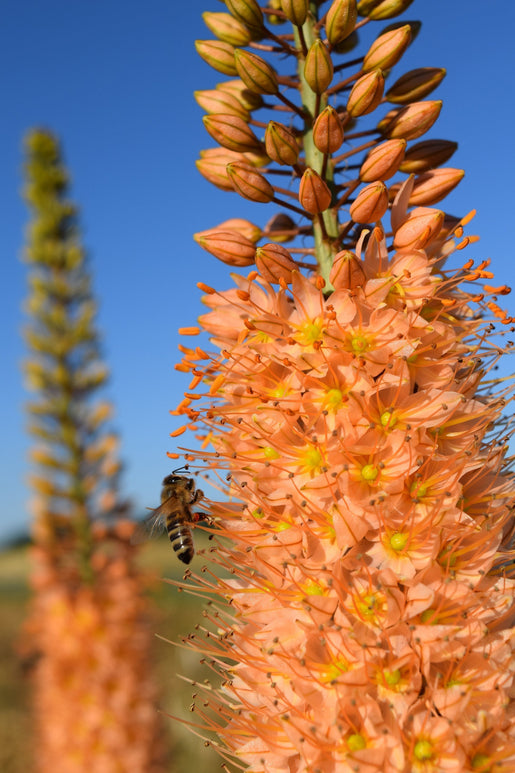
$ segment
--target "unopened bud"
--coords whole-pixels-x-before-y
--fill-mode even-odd
[[[382,34],[373,43],[366,55],[363,62],[362,68],[365,72],[378,68],[385,70],[389,69],[399,61],[411,40],[411,29],[409,23]]]
[[[365,275],[361,263],[353,252],[344,249],[335,256],[331,269],[329,278],[336,291],[341,288],[353,290],[357,287],[365,285]]]
[[[197,168],[204,178],[221,189],[227,191],[234,191],[233,186],[227,174],[226,168],[228,163],[235,161],[245,162],[245,158],[242,154],[234,153],[223,148],[211,148],[201,152],[201,158],[196,161]]]
[[[298,26],[302,26],[306,20],[309,8],[309,0],[281,0],[281,7],[287,19],[295,25]]]
[[[234,76],[238,74],[234,60],[234,47],[231,45],[222,41],[204,40],[196,40],[195,45],[197,53],[201,56],[204,61],[216,70],[227,75]]]
[[[336,152],[340,147],[343,141],[344,134],[341,122],[338,114],[332,106],[327,106],[319,115],[315,122],[313,129],[313,141],[318,150],[326,154],[331,154]]]
[[[203,121],[206,128],[209,133],[218,143],[224,147],[237,152],[241,152],[257,150],[261,149],[261,144],[257,138],[244,120],[236,116],[220,114],[203,116]]]
[[[230,93],[241,102],[242,106],[249,111],[261,108],[263,104],[262,97],[258,94],[249,90],[240,78],[222,82],[216,85],[216,90],[218,90]]]
[[[424,99],[427,96],[440,84],[446,75],[446,70],[443,68],[420,68],[410,71],[399,78],[387,92],[385,96],[387,101],[398,104],[407,104]]]
[[[397,249],[422,249],[432,241],[439,233],[444,221],[444,214],[442,211],[425,207],[418,207],[409,213],[409,214],[395,233],[394,240],[394,247]]]
[[[357,223],[364,224],[371,223],[379,221],[388,209],[388,191],[385,185],[381,181],[377,181],[370,184],[362,189],[350,207],[350,214],[353,221]]]
[[[251,30],[255,29],[260,30],[263,28],[263,13],[258,3],[254,0],[225,0],[225,3],[230,13]]]
[[[229,230],[213,229],[208,231],[204,231],[194,234],[195,241],[204,249],[219,259],[223,262],[233,266],[240,267],[248,266],[254,263],[256,248],[252,241],[235,231]]]
[[[263,94],[276,94],[278,90],[278,85],[277,76],[274,69],[263,59],[255,54],[242,49],[236,49],[234,55],[234,59],[237,71],[241,79],[250,90],[256,93]]]
[[[447,196],[459,183],[463,178],[465,173],[462,169],[446,168],[441,168],[426,172],[421,175],[415,180],[412,193],[409,199],[409,205],[423,205],[428,206],[437,203]]]
[[[411,4],[414,0],[360,0],[358,3],[358,11],[361,16],[365,16],[372,20],[381,20],[393,18],[404,12]]]
[[[458,146],[456,142],[434,139],[436,140],[426,140],[414,145],[406,152],[405,157],[399,168],[400,171],[409,174],[413,173],[418,174],[425,172],[447,162],[455,152]]]
[[[250,121],[250,112],[246,110],[238,99],[228,92],[212,89],[214,90],[200,90],[194,92],[194,96],[199,106],[209,114],[219,114],[236,115],[246,122]]]
[[[327,12],[325,24],[326,34],[331,45],[334,46],[349,37],[354,30],[357,18],[357,11],[356,0],[334,0]]]
[[[242,163],[235,162],[227,165],[227,173],[233,185],[234,190],[243,197],[250,200],[263,203],[269,203],[274,197],[274,190],[266,178],[262,174]]]
[[[298,159],[300,149],[295,134],[289,129],[283,125],[274,121],[270,121],[265,132],[265,147],[267,154],[272,160],[281,165],[288,165],[292,166],[296,164]]]
[[[298,229],[290,216],[283,213],[278,213],[271,218],[267,223],[264,230],[264,235],[272,239],[276,242],[286,242],[293,239],[298,233]]]
[[[382,131],[389,138],[402,138],[408,140],[418,138],[428,131],[438,118],[442,105],[442,101],[437,100],[433,101],[423,101],[414,103],[407,106],[395,114]]]
[[[359,78],[352,88],[346,106],[347,111],[352,117],[356,117],[367,114],[373,111],[381,101],[383,95],[384,85],[384,78],[381,69],[375,69]]]
[[[277,244],[272,243],[268,243],[256,249],[255,260],[256,266],[263,278],[270,283],[278,283],[282,277],[287,283],[291,283],[291,272],[298,268],[287,249]]]
[[[219,224],[216,228],[218,230],[227,230],[236,231],[254,243],[260,240],[262,236],[262,232],[260,228],[248,220],[240,218],[231,218]]]
[[[386,141],[372,149],[367,156],[360,170],[359,176],[361,181],[366,182],[370,182],[380,180],[386,180],[393,176],[398,169],[404,157],[406,145],[406,140],[402,139],[395,139]]]
[[[205,11],[202,15],[203,20],[212,33],[220,40],[233,46],[245,46],[251,41],[251,36],[247,28],[240,22],[228,13],[210,12]]]
[[[305,171],[301,179],[299,187],[299,202],[306,211],[312,214],[317,214],[322,212],[329,208],[332,198],[331,190],[316,171],[309,167]]]
[[[315,94],[322,94],[332,81],[333,75],[333,66],[330,54],[326,46],[321,40],[317,38],[310,47],[306,57],[304,69],[304,76],[306,81]]]

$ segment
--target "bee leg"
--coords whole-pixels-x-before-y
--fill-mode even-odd
[[[204,497],[203,491],[197,488],[191,500],[191,504],[195,503]]]

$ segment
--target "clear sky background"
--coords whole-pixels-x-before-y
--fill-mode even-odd
[[[198,280],[222,288],[230,285],[229,269],[192,242],[192,233],[231,217],[246,217],[261,225],[275,212],[269,205],[250,204],[233,194],[225,194],[204,181],[193,166],[199,150],[214,145],[205,131],[192,91],[210,87],[223,78],[201,61],[194,49],[195,38],[212,38],[200,17],[203,10],[222,11],[224,6],[216,0],[123,0],[3,0],[0,29],[0,81],[2,113],[0,120],[0,180],[2,377],[0,475],[0,539],[19,532],[28,525],[27,452],[21,365],[25,350],[20,331],[23,322],[22,305],[27,293],[27,267],[19,260],[28,213],[20,197],[23,134],[33,126],[45,126],[60,136],[72,182],[71,198],[79,205],[85,244],[90,253],[106,359],[112,373],[108,394],[114,403],[126,469],[123,486],[141,510],[158,502],[160,481],[172,468],[165,452],[176,450],[177,441],[167,436],[178,424],[168,413],[180,400],[189,380],[172,367],[179,357],[177,327],[194,324],[201,309]],[[497,282],[515,285],[512,227],[514,220],[514,52],[515,4],[509,0],[416,0],[403,17],[423,20],[422,31],[394,71],[390,83],[405,71],[422,66],[447,67],[448,75],[433,97],[445,100],[441,116],[427,137],[457,140],[460,148],[448,164],[467,170],[465,178],[443,208],[459,216],[476,207],[479,212],[470,229],[482,237],[466,256],[492,258]],[[504,302],[515,315],[515,298],[510,296]],[[387,23],[375,23],[375,31]]]

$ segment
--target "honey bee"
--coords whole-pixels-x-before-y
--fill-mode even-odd
[[[191,562],[195,553],[192,533],[190,524],[199,520],[205,514],[194,512],[191,507],[204,497],[202,490],[196,488],[195,481],[192,477],[180,473],[188,468],[178,468],[163,479],[161,494],[161,505],[154,509],[142,525],[145,534],[152,535],[158,530],[165,526],[172,546],[179,560],[186,564]],[[140,541],[137,534],[136,541]]]

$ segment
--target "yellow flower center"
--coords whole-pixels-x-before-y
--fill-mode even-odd
[[[368,482],[376,480],[379,474],[379,470],[377,466],[370,464],[363,466],[361,470],[361,475],[362,479]]]
[[[365,335],[361,334],[357,334],[350,339],[351,350],[358,354],[359,354],[365,351],[369,348],[369,343],[368,339]]]
[[[390,541],[390,546],[394,551],[398,552],[402,551],[405,547],[408,541],[408,535],[398,532],[391,536]]]
[[[322,470],[324,458],[319,448],[311,446],[302,451],[299,457],[299,462],[304,472],[313,475],[320,473]]]
[[[357,605],[358,609],[362,616],[370,618],[375,616],[376,612],[379,608],[380,602],[376,594],[367,594],[361,598]]]
[[[323,683],[330,683],[335,681],[341,674],[346,673],[349,669],[347,662],[343,660],[339,660],[334,663],[328,665],[324,667],[321,671],[320,678]]]
[[[303,584],[302,588],[306,595],[324,595],[325,589],[320,584],[313,580],[311,580]]]
[[[324,405],[326,409],[336,413],[341,407],[343,403],[343,394],[341,390],[336,388],[332,388],[327,391],[324,400]]]
[[[422,483],[415,481],[410,488],[410,494],[412,498],[417,499],[421,499],[427,495],[428,490],[428,486]]]
[[[385,683],[390,687],[394,687],[400,682],[401,678],[401,671],[398,669],[391,670],[385,669],[383,672]]]
[[[388,429],[393,429],[393,428],[397,422],[396,418],[393,411],[387,410],[381,413],[380,419],[380,423],[383,428]]]
[[[271,460],[276,459],[280,457],[280,453],[275,449],[273,447],[267,446],[262,448],[263,454],[267,460]]]
[[[298,332],[293,337],[301,346],[311,346],[318,341],[322,341],[325,330],[324,322],[322,318],[315,318],[317,319],[305,323],[299,327]]]
[[[471,763],[474,770],[479,770],[483,773],[489,773],[490,769],[491,758],[487,755],[483,753],[476,753],[472,759]]]
[[[431,742],[427,740],[420,740],[415,744],[414,751],[414,755],[417,760],[421,761],[430,760],[433,756],[433,746]]]
[[[437,624],[438,620],[437,619],[436,610],[431,608],[424,610],[420,616],[423,623]]]
[[[366,741],[364,737],[360,734],[351,734],[347,739],[347,745],[350,751],[358,751],[366,748]]]

